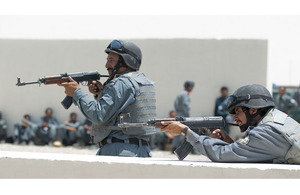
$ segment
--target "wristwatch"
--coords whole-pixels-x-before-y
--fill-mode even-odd
[[[188,129],[190,129],[186,126],[181,132],[181,135],[186,136],[187,132]]]

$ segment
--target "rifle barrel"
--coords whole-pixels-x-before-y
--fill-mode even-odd
[[[30,84],[40,84],[40,82],[39,81],[27,82],[21,82],[19,77],[18,79],[17,77],[17,81],[16,85],[19,86],[24,86]]]
[[[125,122],[118,124],[118,127],[123,128],[138,127],[153,126],[148,124],[149,123],[128,123]]]

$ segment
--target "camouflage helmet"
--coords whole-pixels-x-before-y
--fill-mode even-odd
[[[107,54],[111,52],[115,53],[121,56],[122,56],[123,59],[126,65],[131,68],[135,70],[139,70],[141,63],[142,58],[142,54],[140,48],[132,42],[123,40],[113,40],[108,46],[105,51]]]
[[[231,114],[235,114],[235,108],[237,107],[258,108],[256,109],[270,107],[275,107],[274,101],[273,98],[270,93],[264,86],[257,84],[251,84],[253,85],[249,85],[243,86],[236,90],[232,95],[228,97],[227,106],[228,112]]]

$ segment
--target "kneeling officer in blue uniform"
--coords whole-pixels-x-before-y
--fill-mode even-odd
[[[140,48],[132,42],[123,40],[113,40],[104,51],[108,54],[106,66],[110,77],[103,85],[98,81],[89,82],[89,91],[94,94],[95,100],[89,97],[87,93],[82,90],[76,81],[69,77],[70,82],[59,84],[65,87],[65,93],[69,96],[73,98],[73,102],[78,106],[87,119],[92,122],[92,129],[91,134],[92,142],[101,146],[96,155],[122,156],[139,157],[151,157],[152,155],[148,145],[149,139],[149,135],[155,133],[155,129],[151,127],[133,128],[122,129],[117,126],[121,122],[146,122],[150,119],[156,117],[156,102],[153,82],[148,79],[143,73],[138,72],[141,64],[142,56]]]
[[[230,114],[235,114],[234,121],[239,125],[241,132],[246,132],[247,136],[243,139],[234,142],[223,130],[218,129],[212,132],[210,136],[205,136],[196,134],[184,125],[178,122],[164,122],[164,125],[169,125],[161,130],[167,131],[173,135],[177,135],[183,133],[186,137],[187,141],[193,145],[195,149],[205,155],[214,162],[266,162],[279,163],[300,164],[300,124],[282,112],[274,108],[275,106],[274,101],[269,91],[261,85],[254,84],[244,86],[237,89],[233,95],[228,98],[227,108]]]

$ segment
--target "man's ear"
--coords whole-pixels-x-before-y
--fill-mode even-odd
[[[259,109],[251,108],[249,110],[250,115],[251,114],[256,114],[258,110]]]

